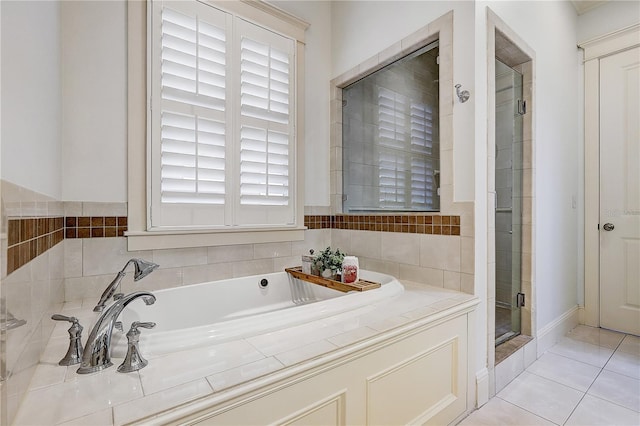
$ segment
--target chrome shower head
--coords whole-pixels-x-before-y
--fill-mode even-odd
[[[134,281],[138,281],[150,274],[153,271],[159,267],[159,265],[152,262],[147,261],[140,259],[131,259],[130,262],[134,263],[135,268],[134,277]]]

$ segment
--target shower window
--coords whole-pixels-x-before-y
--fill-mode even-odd
[[[438,43],[435,42],[343,89],[343,209],[345,213],[373,211],[439,211],[438,182],[439,173],[438,94],[439,90]]]

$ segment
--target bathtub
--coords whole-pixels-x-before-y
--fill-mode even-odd
[[[361,270],[361,278],[382,283],[380,288],[363,292],[344,293],[294,278],[285,272],[273,273],[204,283],[162,290],[152,292],[156,297],[155,304],[147,306],[140,299],[130,303],[120,317],[126,332],[132,321],[149,321],[157,323],[155,328],[142,330],[141,342],[145,354],[156,355],[215,344],[230,340],[247,337],[331,316],[343,312],[357,309],[396,296],[404,291],[404,287],[393,276]],[[123,357],[126,352],[126,338],[122,332],[113,334],[112,353],[114,357]]]

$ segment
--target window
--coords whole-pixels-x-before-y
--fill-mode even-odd
[[[439,211],[439,156],[438,123],[439,87],[438,44],[435,42],[343,89],[343,213],[367,211]]]
[[[197,1],[162,2],[153,1],[151,15],[150,72],[151,110],[149,114],[150,150],[150,199],[149,230],[178,229],[229,229],[283,226],[296,227],[296,150],[295,67],[296,40],[264,28],[234,14]]]

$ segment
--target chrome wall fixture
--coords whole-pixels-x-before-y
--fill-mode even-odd
[[[471,93],[467,90],[460,90],[461,86],[461,84],[457,84],[455,85],[456,91],[456,93],[461,103],[462,103],[466,102],[469,98]]]

